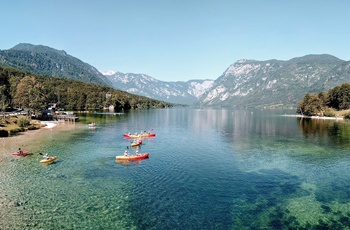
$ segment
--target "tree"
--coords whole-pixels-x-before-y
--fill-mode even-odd
[[[329,91],[328,93],[329,97],[327,105],[328,106],[337,110],[345,110],[350,108],[350,84],[348,83],[344,83],[340,86],[337,86],[330,90]]]
[[[35,82],[35,78],[33,77],[25,76],[25,77],[21,79],[19,84],[17,85],[16,92],[14,96],[14,104],[18,105],[20,109],[21,108],[29,108],[30,98],[29,93],[34,86]]]
[[[36,112],[46,108],[45,88],[39,83],[37,83],[35,78],[33,77],[25,76],[27,77],[22,78],[20,82],[17,86],[16,92],[14,98],[14,104],[16,104],[21,108],[27,108],[28,110],[32,110]]]
[[[48,102],[46,98],[46,95],[48,95],[47,89],[44,88],[41,84],[42,83],[36,83],[29,91],[29,101],[30,99],[29,106],[29,110],[33,110],[36,113],[47,108]]]
[[[309,94],[307,93],[304,97],[299,103],[297,110],[297,112],[303,115],[309,116],[322,115],[323,115],[324,109],[325,109],[323,105],[322,107],[322,100],[315,94]]]
[[[0,85],[0,96],[1,94],[0,103],[0,108],[3,113],[4,118],[5,116],[5,112],[8,105],[8,97],[6,95],[6,86],[2,85],[1,87]]]

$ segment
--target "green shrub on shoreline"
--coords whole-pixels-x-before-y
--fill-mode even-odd
[[[45,125],[40,123],[40,121],[36,120],[32,120],[25,116],[20,116],[22,117],[13,117],[1,119],[0,120],[1,125],[2,129],[0,129],[0,137],[7,137],[15,135],[20,132],[24,132],[30,130],[37,130],[47,125]]]
[[[344,116],[344,120],[345,119],[349,120],[350,118],[350,113],[346,113]]]
[[[8,131],[6,130],[2,130],[4,129],[0,130],[0,137],[8,137],[9,135]]]
[[[22,128],[28,127],[30,124],[30,120],[29,118],[25,116],[22,116],[18,118],[17,121],[17,125]]]

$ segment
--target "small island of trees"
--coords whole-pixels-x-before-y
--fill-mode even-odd
[[[304,97],[299,103],[297,109],[297,113],[307,116],[317,116],[336,117],[340,110],[344,112],[340,114],[346,119],[350,119],[350,112],[348,111],[350,108],[350,83],[343,83],[341,86],[337,86],[331,89],[327,92],[321,92],[317,94],[311,94],[307,93]]]

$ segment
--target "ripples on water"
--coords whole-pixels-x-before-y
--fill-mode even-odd
[[[81,118],[81,123],[74,130],[64,134],[52,132],[50,137],[32,148],[34,155],[24,158],[7,157],[6,167],[1,169],[1,184],[0,229],[186,229],[343,229],[350,225],[349,158],[348,153],[349,127],[347,123],[301,121],[294,117],[284,117],[274,111],[165,109],[158,110],[132,111],[124,115],[96,114]],[[134,162],[115,162],[115,155],[121,155],[126,147],[130,145],[130,140],[123,138],[123,133],[153,129],[157,134],[156,138],[144,139],[140,152],[150,152],[150,159]],[[38,163],[41,158],[39,151],[59,156],[58,162],[45,166]],[[88,129],[84,124],[95,120],[98,125],[96,129]]]

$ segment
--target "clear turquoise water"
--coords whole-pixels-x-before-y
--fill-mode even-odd
[[[347,229],[350,224],[350,184],[349,173],[350,123],[345,121],[301,119],[284,115],[295,111],[202,109],[178,108],[153,110],[131,111],[123,115],[103,114],[80,115],[81,121],[75,129],[66,133],[54,133],[32,149],[60,157],[56,163],[47,166],[37,163],[42,158],[37,152],[28,157],[11,159],[1,170],[0,207],[0,229]],[[121,163],[115,161],[115,155],[121,155],[131,141],[122,137],[124,133],[153,129],[157,136],[143,141],[140,152],[149,152],[151,158],[137,162]],[[89,129],[85,124],[93,121],[98,124],[96,129]]]

